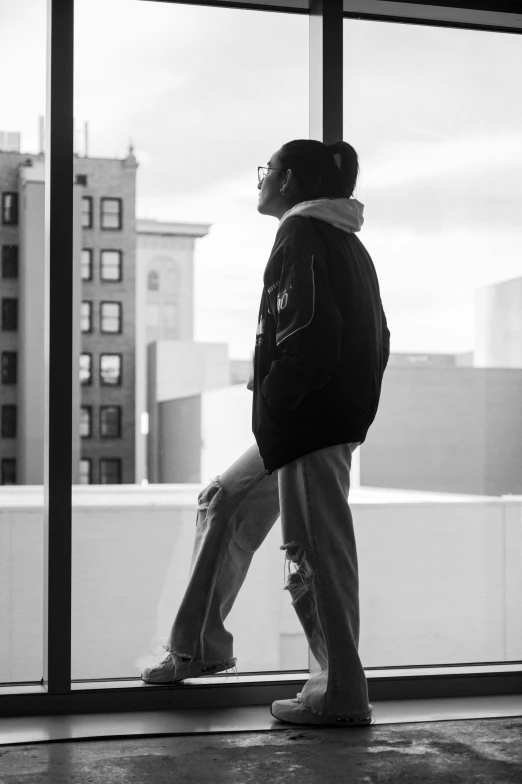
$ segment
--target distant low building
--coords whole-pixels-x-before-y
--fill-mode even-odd
[[[360,451],[360,480],[362,486],[367,486],[484,495],[522,494],[522,370],[444,366],[395,366],[393,355],[384,376],[380,405],[376,418]]]
[[[399,352],[390,354],[388,366],[391,367],[472,367],[474,363],[474,352],[468,352],[452,354],[448,353]]]

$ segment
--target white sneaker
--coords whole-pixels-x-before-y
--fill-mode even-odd
[[[171,653],[164,645],[163,647],[167,654],[164,657],[159,663],[144,668],[141,675],[143,681],[147,683],[157,684],[176,683],[188,678],[198,677],[204,675],[210,675],[227,670],[234,667],[237,660],[233,658],[223,662],[211,663],[199,662],[189,658],[185,659],[176,654]]]

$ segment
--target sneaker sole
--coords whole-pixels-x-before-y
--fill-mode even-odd
[[[270,713],[276,720],[289,725],[309,726],[340,727],[362,727],[369,726],[375,723],[373,715],[367,720],[363,720],[353,721],[348,719],[336,718],[330,718],[326,719],[313,713],[307,721],[293,721],[282,719],[274,714],[270,708]]]
[[[215,666],[217,667],[209,667],[197,674],[188,674],[182,678],[171,678],[163,680],[150,680],[141,676],[141,679],[146,683],[153,685],[171,685],[179,683],[187,679],[194,678],[204,677],[228,670],[231,668]]]

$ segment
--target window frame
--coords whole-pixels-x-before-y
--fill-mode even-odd
[[[93,300],[81,300],[80,309],[80,326],[81,334],[93,334]],[[88,329],[83,329],[83,325],[84,313],[81,311],[86,304],[88,307],[88,316],[89,324]]]
[[[123,468],[122,459],[119,457],[102,457],[99,461],[99,485],[122,485],[122,480]],[[117,468],[118,482],[102,482],[103,472],[103,465],[109,463],[116,464]]]
[[[0,384],[8,386],[13,386],[17,385],[18,381],[18,353],[15,351],[11,351],[7,350],[1,352],[0,358],[1,364],[0,371],[1,375],[0,380]],[[14,370],[12,370],[12,375],[14,378],[14,380],[4,380],[4,364],[9,356],[13,360],[13,364]]]
[[[81,368],[81,357],[84,356],[89,357],[89,380],[84,382],[84,381],[79,380],[80,387],[87,387],[93,385],[93,356],[91,352],[87,352],[81,351],[80,353],[79,364],[80,362],[79,372]]]
[[[4,332],[18,332],[19,328],[19,302],[18,297],[1,297],[1,324],[0,329]],[[10,307],[12,307],[12,313],[8,312]],[[12,322],[10,322],[8,317],[12,317]]]
[[[109,283],[113,283],[122,282],[123,278],[123,251],[120,249],[113,249],[105,248],[100,250],[100,281],[105,284]],[[107,278],[103,276],[103,270],[104,266],[103,259],[105,253],[116,253],[118,256],[118,278]]]
[[[81,216],[81,229],[94,229],[94,200],[92,196],[83,195],[81,203],[82,205]],[[83,218],[87,213],[89,217],[89,223],[84,225]],[[89,203],[89,208],[87,212],[82,208],[85,203]]]
[[[99,436],[100,440],[118,440],[122,438],[122,405],[112,404],[110,405],[101,405],[99,409]],[[103,414],[112,409],[116,410],[117,414],[117,435],[106,435],[103,431]]]
[[[46,215],[46,273],[50,282],[45,291],[46,344],[45,449],[48,469],[45,473],[43,598],[44,604],[43,667],[42,683],[0,687],[0,716],[186,708],[190,707],[248,705],[292,696],[308,679],[309,673],[287,673],[288,677],[273,679],[268,673],[262,684],[240,675],[238,684],[227,684],[216,675],[209,690],[203,678],[200,685],[174,692],[170,687],[144,688],[139,678],[120,686],[71,681],[71,567],[72,387],[74,373],[72,343],[73,324],[71,250],[73,243],[73,77],[74,3],[69,0],[47,0],[48,14],[46,158],[49,174],[45,181]],[[277,4],[272,0],[250,2],[183,0],[184,5],[224,7],[308,14],[310,25],[310,138],[318,138],[328,143],[342,137],[342,113],[343,19],[352,17],[423,24],[522,34],[522,23],[508,2],[482,3],[479,11],[460,6],[460,19],[449,18],[459,4],[457,0],[449,7],[410,2],[380,2],[372,14],[362,0],[339,0],[310,0],[311,8],[295,8],[291,0]],[[470,667],[468,672],[455,672],[463,668],[446,667],[443,674],[428,667],[409,674],[389,668],[369,681],[370,699],[391,699],[488,694],[522,693],[522,665],[510,673],[499,663],[490,667]]]
[[[80,265],[81,269],[80,276],[82,282],[93,282],[93,248],[81,248],[81,258]],[[86,266],[83,261],[83,256],[86,252],[89,256],[89,262],[88,266],[89,272],[89,277],[83,277],[83,271]]]
[[[3,280],[16,280],[19,276],[19,245],[14,243],[2,243],[2,254],[1,265],[2,263],[1,276]],[[12,264],[15,272],[15,274],[6,274],[6,270],[10,264]],[[13,259],[8,259],[8,250],[13,251]]]
[[[80,457],[80,466],[82,461],[88,464],[88,474],[89,480],[87,484],[93,484],[93,462],[92,458],[85,457],[81,456],[83,457]],[[79,470],[79,476],[81,476],[81,472]],[[86,484],[80,482],[81,485]]]
[[[2,198],[1,208],[2,214],[2,226],[19,226],[19,195],[17,191],[2,191]],[[13,205],[11,209],[13,213],[10,220],[6,220],[6,214],[8,210],[7,203],[9,201],[9,197],[12,197]]]
[[[17,462],[16,457],[2,457],[0,465],[0,486],[15,486],[17,483]],[[14,482],[5,482],[6,468],[7,464],[8,465],[12,466],[14,470]]]
[[[107,335],[112,335],[123,334],[123,304],[121,301],[111,300],[100,300],[99,321],[99,326],[100,334]],[[118,308],[118,330],[109,330],[103,329],[103,320],[109,318],[103,314],[104,305],[116,305]]]
[[[17,429],[18,412],[16,404],[9,403],[7,404],[2,404],[0,412],[1,419],[0,436],[3,439],[17,439]],[[13,423],[12,432],[7,432],[6,421],[8,421],[7,412],[11,415],[11,423]]]
[[[103,231],[119,231],[123,230],[123,199],[120,197],[107,197],[100,197],[100,229]],[[118,226],[104,226],[104,216],[115,214],[118,216]],[[119,208],[117,213],[104,213],[104,204],[107,202],[117,202]]]
[[[88,412],[88,433],[84,435],[81,432],[81,418],[80,418],[79,429],[79,434],[81,439],[92,439],[93,435],[93,409],[92,405],[86,405],[82,404],[80,407],[80,417],[82,412]]]
[[[100,386],[105,387],[119,387],[123,386],[123,354],[120,352],[101,352],[99,360],[99,382]],[[108,383],[103,381],[102,370],[102,361],[104,357],[118,357],[120,360],[119,381],[116,383]]]

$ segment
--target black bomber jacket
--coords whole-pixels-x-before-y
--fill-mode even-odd
[[[390,335],[381,301],[377,274],[369,254],[355,234],[363,223],[363,205],[354,199],[323,199],[295,205],[281,220],[264,274],[253,367],[253,402],[252,429],[268,474],[307,453],[338,444],[364,441],[377,412],[383,375],[388,361]]]

